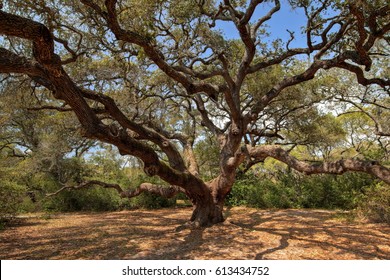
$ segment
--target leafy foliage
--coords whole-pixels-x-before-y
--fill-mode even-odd
[[[0,178],[0,225],[12,219],[18,213],[21,206],[26,192],[26,188],[13,182],[7,181]]]
[[[234,206],[242,205],[261,208],[314,208],[351,210],[356,208],[360,197],[363,193],[364,189],[373,184],[374,182],[369,176],[362,174],[351,173],[340,176],[324,175],[303,176],[292,171],[288,172],[285,170],[274,173],[272,177],[266,176],[259,177],[252,173],[245,175],[245,177],[237,181],[229,196],[228,203]]]
[[[357,209],[358,214],[363,217],[375,222],[382,222],[390,224],[390,192],[389,187],[382,183],[377,184],[373,185],[366,189],[365,194],[362,196]]]

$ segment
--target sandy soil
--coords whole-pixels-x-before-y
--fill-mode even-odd
[[[49,218],[41,216],[20,217],[17,224],[0,231],[0,259],[207,259],[376,259],[390,259],[390,225],[374,224],[349,220],[347,215],[338,212],[319,210],[262,210],[247,208],[234,208],[226,210],[227,222],[206,229],[190,229],[182,226],[190,216],[191,208],[176,208],[178,209],[142,210],[102,213],[78,213],[53,215]]]

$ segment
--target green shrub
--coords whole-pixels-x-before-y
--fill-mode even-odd
[[[234,206],[244,206],[260,208],[286,208],[290,207],[290,203],[288,199],[284,189],[269,179],[263,178],[258,178],[252,174],[248,174],[248,175],[241,179],[236,181],[236,182],[227,198],[227,205]]]
[[[19,208],[23,201],[26,192],[26,188],[23,187],[14,182],[8,181],[2,181],[0,184],[0,223],[4,223],[8,221],[13,218],[18,212]]]
[[[140,196],[132,198],[129,200],[130,204],[130,207],[135,208],[157,209],[175,206],[176,202],[176,198],[169,198],[171,199],[164,198],[158,195],[148,193],[144,193],[140,195]]]
[[[365,194],[361,198],[357,211],[359,215],[366,218],[371,221],[376,222],[382,222],[390,224],[390,186],[383,183],[379,183],[373,186],[372,186],[367,189]]]
[[[116,191],[111,189],[106,189],[99,187],[94,188],[76,190],[64,191],[51,198],[46,201],[44,205],[44,209],[49,212],[54,211],[70,212],[77,211],[112,211],[120,209],[121,199]]]
[[[337,209],[342,209],[347,210],[354,209],[357,205],[357,198],[362,192],[363,188],[372,183],[373,179],[365,174],[357,173],[347,173],[340,176],[334,175],[316,175],[308,176],[294,172],[278,174],[279,181],[283,188],[286,188],[292,203],[292,207],[299,208],[314,208]]]
[[[347,173],[340,176],[330,175],[316,175],[308,176],[292,171],[286,171],[275,172],[272,177],[267,175],[257,176],[252,173],[249,173],[237,180],[232,190],[227,199],[227,204],[233,206],[245,205],[245,206],[261,208],[311,208],[340,209],[349,210],[357,207],[358,198],[362,193],[363,189],[373,183],[373,179],[369,175],[358,173]]]

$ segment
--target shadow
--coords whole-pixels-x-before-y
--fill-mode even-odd
[[[193,209],[181,209],[142,210],[102,213],[76,213],[61,215],[46,220],[39,218],[21,220],[18,226],[7,228],[0,233],[0,259],[156,259],[330,259],[390,259],[390,227],[385,225],[349,223],[334,219],[334,212],[318,210],[285,210],[227,209],[228,221],[208,228],[197,229],[181,226],[187,222]]]
[[[186,250],[190,251],[202,243],[201,231],[194,230],[180,243],[170,247],[175,226],[183,224],[187,221],[188,215],[187,211],[180,210],[179,213],[172,213],[172,209],[169,210],[154,211],[149,210],[106,213],[92,213],[66,214],[53,219],[32,221],[25,219],[16,226],[7,228],[4,235],[0,235],[0,259],[155,259],[166,259]],[[152,248],[145,250],[144,243],[151,243]],[[155,243],[162,246],[158,248],[153,247]],[[57,225],[53,229],[52,225]]]
[[[276,246],[267,248],[257,253],[254,259],[266,259],[274,253],[283,252],[285,253],[289,251],[290,242],[301,243],[308,253],[311,250],[319,250],[323,252],[332,252],[336,251],[339,258],[332,257],[332,259],[345,259],[345,255],[349,259],[390,259],[390,254],[389,250],[381,249],[381,247],[390,249],[390,227],[384,225],[369,231],[362,223],[360,226],[341,223],[337,225],[334,224],[333,216],[330,211],[312,210],[277,210],[254,213],[250,214],[246,222],[236,222],[232,221],[232,223],[245,229],[262,233],[262,235],[270,235],[279,240]],[[330,259],[325,255],[314,255],[306,254],[304,259]],[[302,255],[300,256],[291,255],[286,259],[302,259]],[[330,226],[326,224],[333,220]]]
[[[265,255],[270,254],[279,250],[282,250],[288,247],[289,246],[289,242],[288,241],[290,237],[289,235],[284,234],[280,234],[281,237],[279,246],[272,248],[266,249],[266,250],[256,254],[255,258],[253,259],[258,260],[263,260]]]
[[[166,246],[148,254],[144,255],[141,254],[141,258],[138,257],[135,259],[163,260],[164,259],[190,259],[190,253],[200,248],[204,244],[205,240],[203,239],[203,235],[204,229],[189,229],[188,228],[189,232],[180,242],[174,243],[173,242],[170,246]]]
[[[44,222],[40,221],[31,221],[26,218],[23,218],[23,220],[13,221],[12,221],[6,225],[8,226],[1,230],[4,230],[8,228],[16,228],[30,226],[38,226],[44,224]]]

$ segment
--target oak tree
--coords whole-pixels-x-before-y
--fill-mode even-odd
[[[313,132],[332,121],[329,111],[321,114],[321,104],[344,104],[348,110],[354,108],[372,119],[373,133],[384,139],[390,135],[377,109],[388,114],[389,102],[388,56],[389,51],[390,10],[386,1],[276,0],[250,0],[246,1],[226,0],[183,0],[74,0],[26,1],[5,0],[0,7],[0,70],[3,86],[10,77],[28,76],[31,85],[43,94],[49,91],[52,95],[41,104],[42,109],[74,112],[81,126],[81,132],[84,137],[108,143],[117,147],[121,155],[130,155],[140,159],[146,174],[159,177],[168,184],[164,186],[143,183],[136,190],[127,191],[121,186],[98,181],[87,181],[75,186],[64,186],[75,189],[96,185],[116,189],[122,197],[132,197],[146,191],[169,197],[181,192],[190,199],[194,207],[191,222],[196,226],[204,226],[222,222],[224,200],[231,190],[240,166],[246,169],[271,157],[304,174],[341,174],[348,171],[366,172],[389,184],[390,170],[378,161],[361,158],[341,158],[334,161],[312,162],[292,156],[291,152],[296,146],[322,140]],[[268,30],[273,18],[284,8],[301,11],[305,21],[300,32],[304,39],[297,43],[298,31],[287,30],[288,38],[275,34],[271,38]],[[219,165],[215,171],[202,174],[195,149],[200,142],[208,140],[216,146]],[[327,75],[338,79],[338,85],[351,82],[335,73],[352,73],[355,79],[345,92],[323,83],[309,83]],[[237,35],[225,35],[220,26]],[[332,131],[335,126],[329,125],[324,131]],[[318,121],[317,127],[311,125]]]

